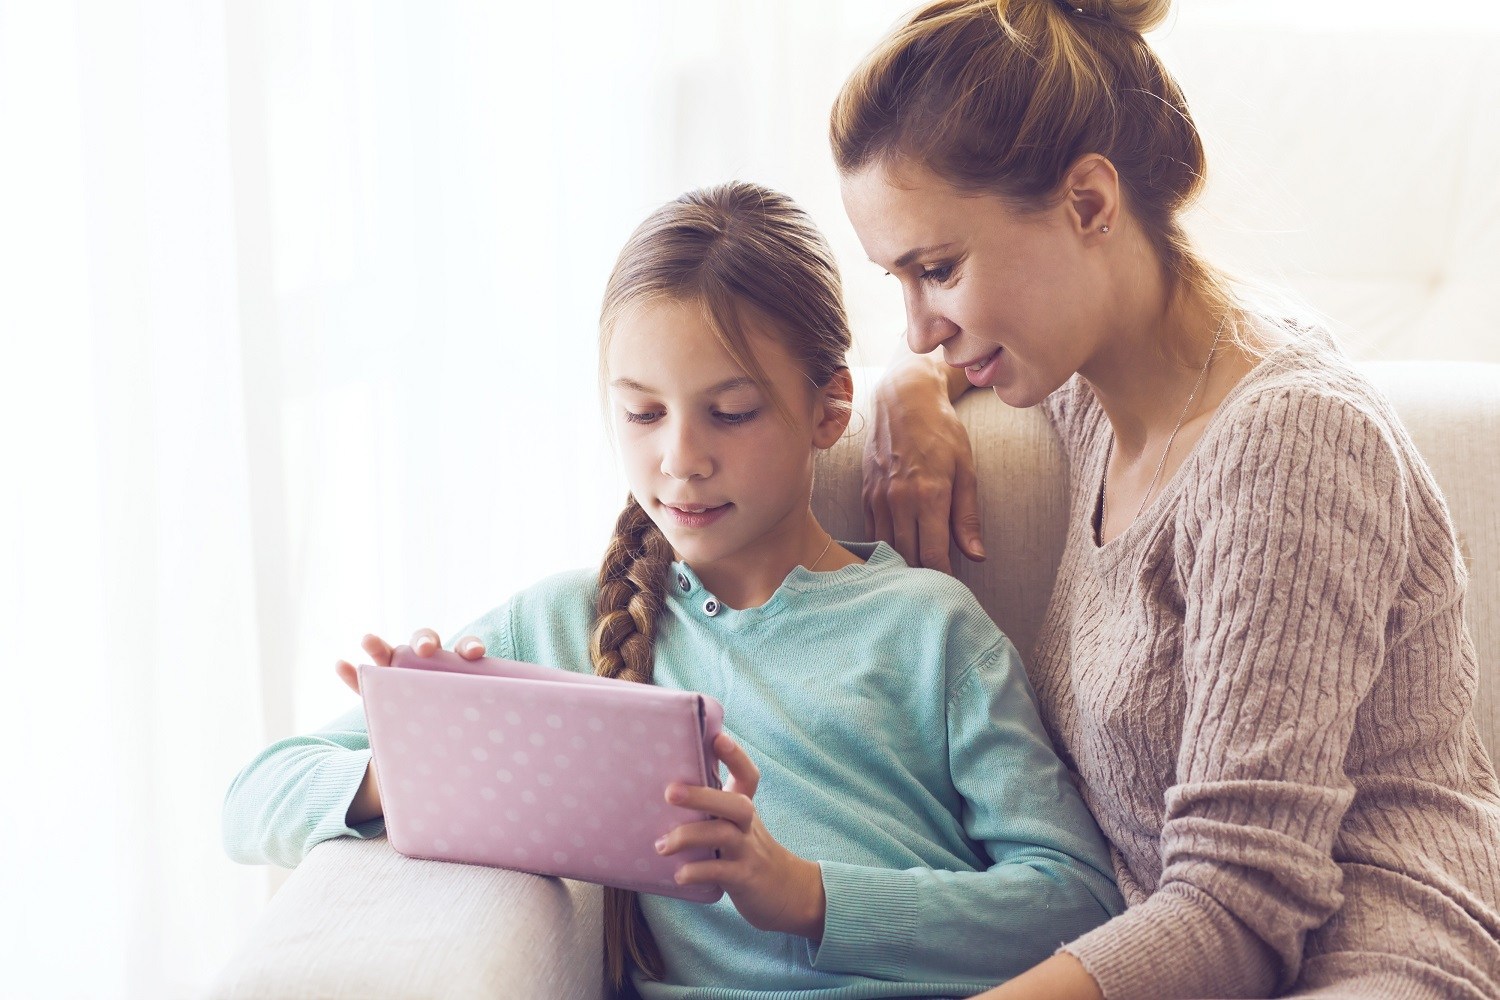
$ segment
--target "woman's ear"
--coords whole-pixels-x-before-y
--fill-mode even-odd
[[[1091,242],[1107,235],[1115,227],[1121,206],[1118,172],[1109,159],[1097,153],[1088,153],[1076,160],[1066,173],[1062,182],[1062,204],[1070,227],[1086,240]]]
[[[813,444],[816,448],[825,450],[833,446],[843,435],[852,416],[853,392],[852,374],[848,368],[839,368],[818,392],[814,420]]]

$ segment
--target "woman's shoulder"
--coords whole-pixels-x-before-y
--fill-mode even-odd
[[[1214,421],[1213,448],[1221,460],[1241,464],[1252,458],[1271,465],[1306,460],[1310,452],[1344,452],[1347,456],[1372,446],[1399,457],[1407,450],[1398,418],[1389,400],[1322,329],[1301,330],[1293,341],[1268,354],[1230,391]]]

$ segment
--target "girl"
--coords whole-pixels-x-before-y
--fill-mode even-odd
[[[946,561],[950,524],[964,551],[980,557],[968,442],[949,402],[970,385],[990,389],[1011,406],[1042,405],[1066,452],[1073,498],[1067,542],[1031,669],[1043,716],[1108,838],[1130,910],[994,992],[992,998],[1148,998],[1269,996],[1467,998],[1500,997],[1500,785],[1474,725],[1475,650],[1464,625],[1465,571],[1442,495],[1391,408],[1323,333],[1253,307],[1196,254],[1179,217],[1204,180],[1203,149],[1181,92],[1141,35],[1167,16],[1168,0],[943,0],[916,11],[851,76],[835,105],[831,131],[846,207],[869,257],[896,275],[906,292],[907,342],[918,355],[940,350],[948,368],[914,359],[898,363],[877,393],[866,495],[878,533],[927,566]],[[928,490],[945,498],[934,507],[913,498]]]
[[[686,195],[655,212],[630,238],[607,285],[601,320],[601,374],[631,493],[600,571],[550,577],[476,621],[453,646],[462,656],[492,655],[711,693],[724,704],[729,732],[714,747],[731,778],[723,790],[670,788],[669,799],[720,818],[678,827],[657,845],[665,855],[699,844],[718,848],[721,859],[683,866],[680,881],[719,883],[727,895],[711,906],[606,891],[606,962],[617,985],[628,973],[644,997],[853,997],[966,995],[1009,977],[1117,911],[1121,903],[1097,829],[1042,731],[1024,672],[1010,644],[961,585],[936,572],[909,570],[885,544],[838,544],[817,524],[809,505],[816,453],[833,445],[847,425],[852,388],[844,358],[850,339],[831,252],[804,214],[783,196],[749,184],[733,184]],[[380,802],[362,712],[357,708],[318,733],[273,744],[234,780],[224,810],[226,848],[236,860],[294,865],[321,839],[379,834]],[[379,664],[389,663],[390,647],[368,636],[364,648]],[[419,654],[436,650],[438,637],[423,630],[412,641]]]

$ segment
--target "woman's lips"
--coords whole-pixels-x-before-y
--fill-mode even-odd
[[[1004,354],[1004,348],[997,348],[993,354],[981,359],[974,364],[964,368],[965,374],[971,385],[978,387],[989,387],[996,376]]]

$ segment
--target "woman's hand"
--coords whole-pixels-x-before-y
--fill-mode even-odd
[[[953,572],[949,557],[949,534],[966,557],[977,562],[985,558],[980,528],[977,482],[969,437],[953,408],[951,394],[963,391],[951,376],[929,359],[914,356],[893,366],[875,389],[863,464],[863,495],[867,532],[892,544],[909,564]]]
[[[360,644],[374,665],[389,666],[395,649],[375,634],[366,634]],[[424,657],[430,656],[442,646],[438,636],[432,629],[420,629],[412,635],[409,645],[418,655]],[[455,644],[455,651],[466,659],[473,660],[485,656],[485,647],[477,637],[470,635],[459,638]],[[357,668],[348,661],[340,659],[336,663],[336,674],[356,693],[360,692]]]
[[[758,816],[753,801],[759,778],[758,769],[733,739],[721,732],[714,744],[714,751],[729,769],[730,781],[723,790],[672,783],[665,792],[668,803],[708,813],[716,819],[680,825],[656,843],[663,856],[694,847],[717,848],[719,859],[686,863],[677,871],[678,884],[716,883],[724,889],[739,912],[752,925],[763,930],[797,934],[819,942],[822,937],[826,903],[818,864],[793,855],[770,835]]]

